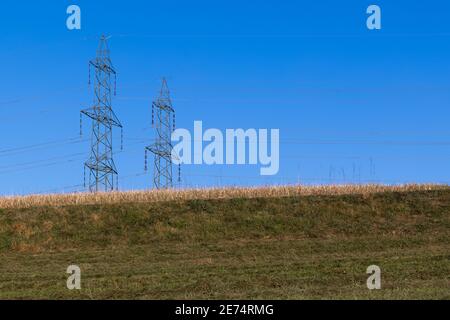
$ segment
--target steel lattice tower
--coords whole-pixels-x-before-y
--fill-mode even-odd
[[[147,170],[147,151],[154,153],[154,164],[153,179],[154,187],[158,189],[165,189],[173,187],[172,172],[172,150],[171,135],[175,128],[175,112],[173,108],[166,79],[163,77],[159,96],[152,104],[152,124],[156,130],[155,142],[151,145],[145,148],[145,170]],[[180,181],[180,168],[179,171],[179,176],[178,180]]]
[[[85,171],[89,168],[89,192],[107,191],[111,191],[118,188],[118,173],[113,158],[113,148],[112,144],[113,138],[113,126],[118,127],[122,129],[122,125],[113,111],[111,102],[112,98],[112,77],[114,77],[114,96],[115,94],[116,72],[111,62],[107,39],[103,34],[100,39],[95,59],[89,62],[89,84],[90,82],[90,71],[91,65],[95,70],[95,77],[94,98],[93,107],[81,111],[80,118],[80,130],[81,128],[81,113],[92,119],[91,148],[90,158],[85,163]]]

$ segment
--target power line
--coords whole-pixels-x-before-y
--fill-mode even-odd
[[[292,176],[289,177],[285,176],[256,176],[231,175],[209,174],[183,174],[183,175],[195,177],[200,177],[223,178],[237,179],[262,180],[283,180],[287,181],[291,180],[293,181],[297,181],[297,178]],[[412,183],[416,183],[416,181],[401,181],[397,180],[375,179],[368,179],[366,180],[361,180],[357,183],[384,183],[397,184]],[[308,178],[302,178],[301,181],[318,181],[331,183],[337,181],[333,178],[323,179],[325,178],[316,178],[310,177]],[[438,183],[448,184],[450,181],[442,181]]]
[[[209,38],[207,39],[213,38],[222,39],[226,38],[233,39],[231,38],[242,39],[242,38],[249,39],[265,39],[269,38],[288,39],[311,38],[313,39],[318,38],[365,38],[369,39],[392,38],[401,38],[432,37],[450,37],[450,33],[446,32],[432,32],[428,33],[383,33],[376,35],[372,35],[368,36],[367,33],[339,33],[305,34],[283,33],[285,34],[209,34],[117,34],[113,37],[124,38],[136,38],[140,39],[151,38],[160,38],[164,39],[169,38],[196,38],[200,39]]]
[[[36,165],[24,167],[19,169],[8,170],[4,171],[0,171],[0,174],[5,174],[19,172],[28,170],[33,169],[47,167],[51,167],[57,165],[64,164],[80,160],[78,159],[72,159],[68,160],[62,161],[57,161],[49,163],[45,163],[40,165]]]
[[[74,185],[56,188],[48,189],[44,191],[35,192],[30,194],[34,194],[38,195],[41,194],[58,193],[63,192],[61,193],[66,193],[67,191],[74,192],[81,191],[84,189],[83,184],[76,184],[78,185]]]
[[[65,159],[83,155],[85,155],[85,153],[73,153],[75,154],[71,154],[63,156],[58,156],[45,159],[38,160],[20,163],[17,163],[12,165],[0,166],[0,169],[8,169],[12,168],[25,166],[30,165],[34,165],[34,164],[46,162],[56,160]]]
[[[86,139],[81,139],[78,137],[74,138],[70,138],[61,140],[56,140],[40,143],[25,146],[7,149],[0,150],[0,157],[3,156],[8,156],[24,152],[30,151],[34,151],[37,149],[44,149],[49,147],[53,147],[57,145],[64,145],[80,143],[88,140]]]
[[[3,174],[20,172],[36,168],[45,167],[49,167],[67,163],[82,159],[87,154],[83,153],[76,153],[68,155],[52,157],[50,158],[33,161],[17,164],[8,165],[4,166],[0,166],[0,169],[10,169],[17,168],[13,170],[8,170],[0,171],[0,174]],[[124,150],[117,151],[113,153],[115,155],[124,153],[128,153],[132,150],[136,150],[139,149],[135,147],[133,148],[128,148]],[[52,160],[64,159],[68,158],[72,158],[73,156],[74,158],[68,161],[53,161]],[[130,144],[130,146],[141,146],[145,143],[133,143],[135,144]],[[53,162],[44,163],[51,160]],[[37,163],[42,163],[38,165],[33,165]]]
[[[23,96],[16,98],[14,98],[7,100],[0,101],[0,106],[15,104],[20,103],[24,101],[35,101],[44,100],[48,98],[48,95],[35,95],[31,96]],[[66,93],[72,91],[80,91],[86,88],[83,87],[75,86],[73,87],[69,87],[57,89],[52,89],[51,93],[54,95],[54,94],[61,93]]]

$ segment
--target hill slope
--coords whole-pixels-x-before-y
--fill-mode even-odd
[[[129,298],[133,299],[186,298],[242,299],[367,298],[413,298],[450,299],[450,188],[436,187],[429,190],[411,189],[349,194],[253,197],[227,197],[223,199],[181,199],[169,201],[95,204],[85,204],[26,206],[5,206],[0,211],[0,298]],[[66,267],[72,264],[79,265],[82,271],[82,291],[66,289]],[[373,264],[380,266],[382,273],[382,289],[369,291],[366,286],[366,268]]]

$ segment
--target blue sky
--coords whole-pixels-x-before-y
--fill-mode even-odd
[[[202,120],[204,128],[280,128],[280,172],[274,177],[260,177],[259,166],[182,166],[182,186],[251,185],[290,183],[310,184],[375,182],[390,183],[450,181],[450,129],[448,125],[450,98],[450,26],[448,22],[449,1],[348,1],[135,1],[47,1],[31,2],[3,1],[0,10],[1,71],[0,84],[0,194],[21,194],[80,190],[83,179],[83,162],[88,157],[89,141],[79,141],[79,110],[92,105],[92,91],[88,86],[88,60],[94,58],[99,36],[104,33],[112,36],[109,42],[112,60],[118,72],[117,95],[113,101],[113,107],[124,126],[124,151],[115,155],[121,189],[151,188],[151,173],[144,174],[144,147],[153,137],[150,103],[157,93],[162,75],[167,77],[177,115],[177,127],[192,129],[194,120]],[[382,30],[371,31],[366,28],[366,8],[371,4],[380,5],[382,12]],[[82,30],[69,31],[66,27],[66,8],[71,4],[80,5],[82,13]],[[84,139],[89,138],[89,122],[84,120]],[[120,133],[116,132],[115,146],[119,152]]]

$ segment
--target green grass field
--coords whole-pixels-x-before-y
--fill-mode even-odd
[[[244,199],[190,200],[149,203],[129,203],[18,208],[0,209],[0,299],[32,298],[36,299],[323,299],[450,299],[450,188],[427,191],[389,192],[369,194],[335,195]],[[381,267],[382,273],[382,290],[368,290],[366,286],[366,268],[373,263]],[[72,264],[79,265],[82,271],[82,290],[71,290],[66,289],[66,268]]]

